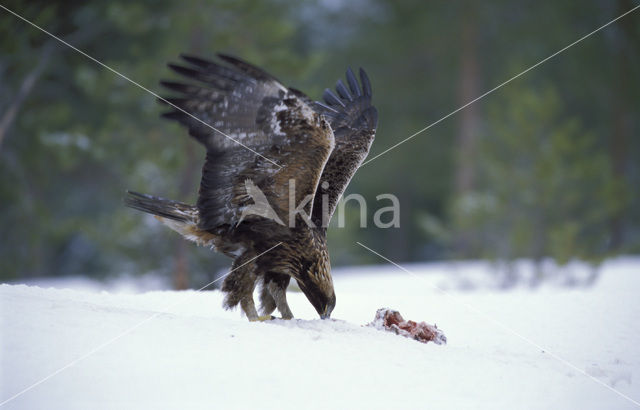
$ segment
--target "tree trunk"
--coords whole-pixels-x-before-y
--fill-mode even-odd
[[[24,78],[16,95],[11,104],[6,110],[0,119],[0,149],[8,132],[16,117],[21,106],[24,102],[41,76],[49,61],[54,48],[54,44],[53,40],[49,40],[43,47],[36,65]]]
[[[189,288],[189,261],[187,243],[184,239],[180,238],[176,246],[175,261],[173,276],[173,285],[176,290],[181,290]],[[181,199],[186,198],[194,189],[193,182],[198,168],[196,164],[199,162],[194,148],[195,142],[189,138],[184,145],[187,158],[178,191],[178,193]],[[190,52],[197,54],[202,48],[202,32],[200,28],[196,27],[192,29],[190,44]]]
[[[479,113],[476,104],[472,104],[460,112],[459,131],[457,141],[457,148],[455,186],[456,198],[461,198],[473,190],[475,182],[477,137],[479,125]],[[476,11],[471,3],[465,7],[461,37],[460,72],[459,84],[460,84],[458,101],[460,106],[464,105],[478,96],[479,84],[479,64],[477,52],[478,45],[477,40]],[[457,232],[454,245],[459,255],[468,256],[470,249],[470,232]]]
[[[456,192],[460,194],[466,193],[473,189],[475,181],[475,167],[476,145],[479,117],[476,103],[472,104],[460,112],[460,127],[458,137],[458,142],[456,184]],[[464,105],[478,96],[478,89],[479,75],[476,45],[476,32],[475,23],[469,18],[463,27],[459,99],[459,106]]]
[[[616,39],[614,60],[615,70],[613,81],[613,99],[612,128],[610,142],[610,157],[614,178],[619,181],[625,181],[627,177],[627,168],[629,144],[630,140],[632,115],[631,111],[631,100],[628,83],[632,77],[630,66],[630,56],[632,52],[630,44],[633,36],[633,19],[620,19],[619,26],[619,34]],[[623,214],[617,213],[610,222],[610,233],[611,237],[610,250],[619,250],[624,243],[624,229],[625,223]],[[622,13],[631,9],[634,4],[629,0],[617,0],[617,13]]]

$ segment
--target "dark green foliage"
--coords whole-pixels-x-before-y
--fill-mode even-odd
[[[628,16],[475,104],[478,118],[473,164],[477,177],[472,190],[456,195],[455,181],[461,113],[456,114],[360,169],[348,191],[362,193],[368,201],[368,228],[359,229],[356,204],[347,204],[347,227],[328,232],[333,264],[381,261],[354,244],[357,239],[397,261],[450,258],[454,256],[506,258],[551,256],[561,263],[575,257],[595,261],[619,252],[640,252],[640,103],[640,10]],[[463,105],[462,86],[463,44],[477,51],[476,96],[502,82],[634,6],[634,2],[493,2],[479,6],[473,2],[434,2],[374,0],[335,2],[288,2],[283,0],[147,1],[10,1],[2,3],[154,92],[163,93],[158,81],[176,78],[165,66],[182,52],[212,58],[215,52],[234,54],[261,66],[278,78],[317,99],[342,76],[347,66],[366,68],[379,114],[378,134],[370,158]],[[179,237],[151,219],[121,206],[126,188],[193,204],[205,153],[179,126],[158,117],[163,110],[155,97],[0,9],[0,119],[16,112],[0,141],[0,280],[43,275],[173,272],[186,257],[194,283],[205,282],[230,260],[191,245],[179,246]],[[376,195],[390,191],[401,201],[401,228],[377,229],[372,224],[375,209],[389,204],[376,202]],[[472,23],[476,36],[463,36]]]
[[[548,255],[560,264],[564,264],[574,257],[598,263],[611,252],[608,224],[628,203],[630,189],[613,178],[609,156],[599,148],[594,134],[584,129],[579,119],[570,117],[553,86],[528,87],[518,84],[506,90],[490,104],[487,133],[481,138],[479,171],[481,176],[477,190],[457,198],[453,210],[460,229],[472,233],[472,252],[478,255],[504,260],[529,257],[539,261]]]

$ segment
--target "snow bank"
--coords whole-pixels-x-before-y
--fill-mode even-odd
[[[471,278],[488,268],[483,264],[406,266],[418,275],[414,277],[392,266],[363,268],[334,275],[338,302],[332,320],[319,321],[313,309],[301,293],[289,293],[290,304],[298,320],[249,323],[237,312],[223,311],[220,292],[151,292],[139,294],[117,294],[95,291],[50,289],[21,285],[0,285],[0,403],[72,362],[71,366],[4,405],[1,409],[137,409],[362,408],[434,408],[439,409],[480,408],[574,408],[597,409],[637,408],[611,388],[640,403],[637,377],[640,373],[640,302],[640,259],[623,259],[606,264],[596,285],[585,289],[546,285],[537,290],[517,289],[508,292],[481,286],[472,291],[457,290],[457,277]],[[448,345],[423,344],[361,325],[371,321],[377,309],[384,305],[399,310],[405,317],[437,324],[447,335]]]

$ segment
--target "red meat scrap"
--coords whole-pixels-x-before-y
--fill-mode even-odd
[[[384,330],[425,343],[431,341],[437,344],[446,344],[447,339],[443,332],[435,325],[431,325],[424,322],[418,323],[414,321],[404,319],[398,311],[387,308],[382,308],[377,310],[374,320],[366,326],[374,327],[379,330]]]

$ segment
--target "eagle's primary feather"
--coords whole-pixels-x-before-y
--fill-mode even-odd
[[[199,244],[210,246],[234,259],[233,269],[223,282],[222,290],[226,292],[225,307],[230,308],[240,304],[250,321],[259,318],[252,298],[256,284],[262,284],[260,295],[263,314],[270,315],[277,307],[284,319],[293,317],[286,301],[286,289],[291,278],[295,280],[322,318],[328,317],[336,304],[326,243],[326,227],[346,186],[368,153],[375,134],[378,113],[371,103],[371,85],[366,73],[360,69],[360,83],[350,69],[346,73],[347,87],[340,79],[336,86],[337,95],[327,89],[324,94],[325,103],[313,102],[300,91],[283,86],[276,78],[257,67],[231,56],[219,54],[220,63],[182,54],[183,64],[168,64],[171,69],[186,78],[189,82],[162,81],[162,85],[180,95],[164,99],[174,109],[162,115],[186,126],[191,136],[204,145],[207,152],[196,206],[132,192],[125,199],[126,205],[155,215],[171,228]],[[272,209],[272,213],[247,212],[255,203],[257,190]]]

